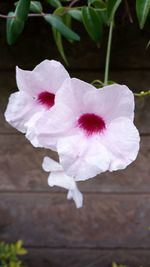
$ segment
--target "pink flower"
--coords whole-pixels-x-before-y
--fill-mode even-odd
[[[111,85],[98,90],[93,86],[78,79],[67,79],[65,81],[57,94],[55,101],[55,105],[50,115],[48,110],[36,124],[36,135],[42,147],[52,148],[53,140],[60,158],[60,162],[66,174],[78,180],[85,180],[105,171],[115,171],[127,167],[130,163],[136,159],[139,148],[139,142],[140,140],[138,131],[133,123],[134,113],[134,97],[132,92],[126,86],[117,84]]]
[[[81,193],[78,189],[76,184],[73,178],[66,175],[61,165],[57,162],[48,157],[45,157],[43,161],[42,167],[46,172],[50,172],[48,179],[48,182],[49,186],[59,186],[64,188],[68,190],[68,193],[67,198],[69,199],[73,199],[75,203],[77,208],[81,208],[83,204],[83,197]]]
[[[7,108],[5,113],[5,117],[8,122],[14,127],[20,131],[27,134],[27,136],[33,144],[33,145],[38,146],[38,143],[34,131],[34,127],[35,123],[45,111],[50,110],[54,106],[55,100],[55,94],[59,89],[66,78],[69,78],[69,75],[61,63],[53,60],[49,61],[50,60],[45,60],[35,67],[33,71],[26,71],[22,70],[17,67],[16,70],[16,76],[17,84],[19,91],[11,94]]]

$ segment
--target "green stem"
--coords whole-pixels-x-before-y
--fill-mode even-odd
[[[139,93],[134,93],[134,95],[140,97],[148,95],[150,95],[150,90],[146,91],[142,91]]]
[[[113,27],[114,21],[113,18],[110,24],[109,30],[108,41],[107,48],[106,57],[105,68],[104,81],[104,85],[107,85],[108,83],[109,71],[110,57],[111,47],[112,41],[112,37]]]

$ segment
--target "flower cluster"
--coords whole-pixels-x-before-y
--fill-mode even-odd
[[[5,114],[6,120],[14,127],[26,135],[27,139],[31,142],[33,146],[47,148],[58,152],[59,158],[59,163],[47,157],[44,158],[43,165],[43,169],[50,173],[47,181],[50,186],[60,186],[68,189],[68,198],[74,200],[78,208],[82,206],[83,198],[81,192],[77,189],[76,181],[86,180],[106,171],[114,171],[126,168],[131,162],[135,160],[139,149],[139,134],[133,122],[134,116],[134,96],[127,86],[116,84],[97,89],[90,84],[75,78],[71,78],[66,70],[59,62],[52,60],[46,60],[41,63],[32,71],[26,71],[16,68],[16,78],[19,91],[11,95],[9,101]]]

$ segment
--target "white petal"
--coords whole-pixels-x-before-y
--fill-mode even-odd
[[[23,70],[18,67],[16,67],[16,79],[17,85],[19,90],[22,91],[26,92],[29,96],[33,97],[35,96],[43,90],[45,91],[44,85],[41,85],[40,79],[39,75],[32,71],[29,71]]]
[[[27,92],[31,95],[34,95],[42,91],[48,91],[54,93],[58,90],[66,78],[70,78],[68,73],[60,62],[52,60],[45,60],[38,65],[37,65],[33,71],[28,71],[22,70],[17,67],[16,70],[16,74],[17,84],[19,89]]]
[[[100,115],[105,121],[107,123],[114,119],[118,117],[126,117],[132,120],[133,120],[134,116],[134,96],[131,90],[126,86],[125,85],[113,84],[113,85],[102,87],[104,88],[91,92],[89,92],[86,96],[86,107],[88,111],[89,109],[91,113],[94,113]]]
[[[74,190],[76,186],[75,182],[73,178],[68,176],[63,172],[65,171],[52,171],[49,176],[48,179],[48,185],[52,187],[53,186],[59,186],[69,190]]]
[[[49,148],[53,150],[56,150],[56,146],[57,140],[60,136],[63,136],[70,132],[75,126],[74,127],[74,122],[72,119],[72,110],[62,104],[58,104],[53,107],[48,111],[45,112],[40,118],[35,125],[34,128],[36,135],[37,138],[40,145],[46,148]]]
[[[73,190],[69,190],[68,192],[67,199],[73,199],[75,203],[77,208],[81,208],[83,205],[83,196],[81,192],[79,191],[77,187]]]
[[[85,82],[78,79],[72,78],[74,79],[66,79],[56,97],[56,103],[61,103],[63,102],[65,106],[71,107],[74,112],[74,115],[77,116],[83,113],[93,113],[98,114],[104,118],[108,122],[115,118],[119,116],[123,116],[129,118],[133,120],[134,114],[134,96],[131,90],[127,86],[123,85],[115,84],[108,86],[103,87],[102,89],[97,89],[93,86]]]
[[[62,166],[56,161],[48,157],[44,157],[43,163],[42,164],[42,168],[47,172],[48,172],[63,171]]]
[[[53,151],[57,151],[56,144],[57,146],[57,138],[55,137],[51,137],[51,136],[47,134],[48,135],[44,135],[44,137],[42,136],[43,137],[36,135],[30,135],[29,138],[32,139],[32,142],[31,142],[33,146],[38,147],[50,149]]]
[[[77,134],[79,135],[73,136],[72,136],[60,139],[57,146],[58,151],[60,159],[60,162],[64,169],[67,174],[68,175],[75,178],[76,181],[85,180],[89,178],[91,178],[102,172],[106,171],[109,167],[110,160],[109,155],[109,154],[103,145],[98,141],[96,137],[92,138],[91,137],[87,138],[83,135]]]
[[[122,117],[114,120],[108,125],[107,130],[106,130],[104,135],[99,138],[100,142],[106,147],[110,154],[111,162],[109,169],[110,171],[114,171],[119,169],[123,169],[136,159],[139,149],[139,145],[140,139],[138,131],[134,125],[132,121],[126,118]]]
[[[38,112],[39,111],[35,112],[35,113],[25,124],[25,125],[27,129],[26,133],[26,137],[31,143],[34,147],[43,147],[40,143],[38,139],[38,137],[36,133],[36,124],[37,122],[42,116],[46,111],[43,109],[42,109]]]
[[[38,121],[38,122],[36,125],[36,129],[38,134],[50,134],[55,135],[61,133],[65,132],[63,131],[68,131],[72,126],[73,125],[72,116],[72,111],[70,107],[70,109],[62,103],[63,104],[60,104],[56,105],[46,112],[43,115]]]
[[[34,104],[27,94],[24,92],[17,92],[12,94],[11,94],[7,108],[5,113],[5,117],[8,122],[14,127],[20,131],[24,133],[26,132],[27,128],[25,124],[30,118],[34,113]]]
[[[43,80],[45,83],[46,88],[50,88],[50,91],[52,88],[52,92],[56,93],[57,91],[65,80],[65,79],[70,78],[69,74],[68,73],[64,67],[61,63],[55,60],[45,60],[35,67],[34,71],[40,75],[42,78],[43,76]]]
[[[69,79],[65,80],[65,81],[57,94],[55,99],[55,103],[62,103],[72,109],[74,116],[78,116],[80,114],[85,111],[86,101],[86,94],[88,94],[90,92],[96,91],[95,87],[90,84],[83,81],[79,79],[73,78],[71,79]]]
[[[48,178],[48,185],[52,187],[55,186],[63,187],[64,188],[68,190],[69,190],[68,193],[67,198],[69,199],[73,199],[75,202],[77,208],[78,208],[82,207],[83,203],[83,197],[80,191],[79,191],[73,178],[66,175],[62,168],[62,166],[57,162],[48,157],[45,157],[42,165],[43,169],[48,172],[50,171],[51,172]]]

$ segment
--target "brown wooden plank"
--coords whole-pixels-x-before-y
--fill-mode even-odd
[[[13,241],[21,238],[21,239],[25,240],[26,246],[40,247],[39,246],[74,248],[78,247],[95,248],[146,248],[150,249],[150,232],[147,230],[150,223],[150,195],[117,195],[109,194],[111,195],[90,194],[84,196],[84,207],[79,210],[75,208],[74,204],[66,200],[66,194],[26,194],[20,193],[22,194],[0,194],[0,240]]]
[[[41,149],[37,149],[33,148],[31,144],[25,139],[23,135],[0,135],[0,167],[0,192],[7,191],[48,191],[52,192],[61,190],[57,187],[53,188],[52,189],[48,187],[47,182],[48,173],[44,172],[41,167],[41,164],[44,156],[48,155],[57,160],[57,155],[53,152],[47,150]],[[107,172],[85,182],[79,183],[80,190],[87,192],[150,192],[150,137],[142,137],[141,150],[137,159],[137,160],[124,170],[111,173]]]
[[[16,133],[17,131],[6,122],[4,116],[4,112],[5,112],[8,101],[8,99],[11,93],[17,91],[15,77],[15,69],[14,71],[8,72],[4,71],[0,71],[0,89],[1,93],[0,98],[0,133],[8,132],[9,133]]]
[[[140,266],[149,267],[150,265],[150,250],[111,250],[77,249],[52,249],[48,248],[40,249],[33,249],[29,248],[29,254],[26,256],[24,261],[27,266],[32,267],[43,267],[41,266],[48,267],[84,267],[82,266],[91,267],[111,267],[113,261],[119,264],[125,264],[129,267],[136,267]]]
[[[6,108],[8,100],[9,95],[16,90],[15,76],[15,72],[14,71],[12,72],[0,71],[0,89],[1,93],[0,102],[0,133],[16,133],[16,130],[7,123],[4,118],[4,112]],[[113,73],[112,71],[111,79],[118,82],[122,84],[126,84],[134,91],[144,90],[148,90],[150,87],[150,78],[149,71],[124,71],[118,72],[114,71]],[[150,96],[140,98],[136,97],[135,123],[140,131],[141,134],[145,134],[150,133]],[[84,80],[90,82],[95,79],[102,79],[102,72],[95,72],[89,71],[91,72],[83,71],[72,71],[71,74],[72,77],[76,77]]]
[[[42,166],[43,157],[49,153],[42,149],[37,149],[33,148],[31,144],[27,141],[23,135],[2,135],[0,138],[1,153],[0,158],[0,185],[1,191],[12,190],[48,190],[47,181],[47,174],[42,169],[41,164]],[[54,158],[56,157],[53,152],[52,155]]]

